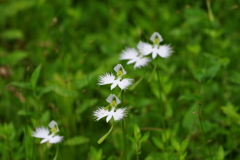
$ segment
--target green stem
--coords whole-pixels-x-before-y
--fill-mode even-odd
[[[139,140],[137,140],[136,143],[136,154],[137,160],[139,160],[139,156],[140,152],[139,147],[140,149],[139,144]]]
[[[157,65],[155,65],[154,70],[156,71],[157,75],[157,80],[158,86],[159,96],[158,100],[161,114],[161,122],[163,127],[163,131],[164,137],[165,137],[167,142],[168,142],[167,137],[165,134],[166,130],[165,122],[164,117],[165,117],[164,113],[164,109],[162,104],[161,93],[161,88],[160,77]],[[166,159],[168,159],[168,153],[166,153]],[[163,147],[165,150],[164,144],[163,142]]]
[[[125,126],[124,124],[124,120],[122,120],[122,129],[123,137],[124,149],[123,154],[124,160],[127,160],[126,155],[126,137],[125,134],[126,136],[125,129],[124,125]]]
[[[28,144],[27,137],[25,129],[24,130],[24,138],[25,142],[26,154],[26,159],[28,160]]]
[[[212,23],[214,21],[214,17],[212,12],[210,0],[206,0],[207,7],[209,19]]]
[[[137,86],[138,85],[139,85],[141,81],[142,81],[144,76],[143,76],[139,79],[138,80],[138,81],[132,85],[129,89],[130,90],[134,90]]]
[[[123,154],[124,160],[127,160],[126,153],[127,149],[126,144],[126,137],[125,124],[123,119],[122,122],[122,131],[123,137],[124,149]],[[124,90],[121,91],[122,95],[121,93],[121,100],[123,104],[123,94]]]
[[[58,144],[57,147],[57,148],[55,156],[53,160],[57,160],[59,148]]]
[[[5,141],[7,142],[7,146],[9,147],[9,159],[14,160],[13,156],[13,152],[11,144],[9,140],[9,136],[7,134],[6,137],[7,140]]]
[[[157,66],[158,65],[153,65],[151,62],[151,64],[153,68],[152,72],[148,80],[148,82],[151,82],[153,76],[156,70]]]
[[[158,86],[159,96],[158,100],[161,112],[162,117],[161,117],[163,129],[165,130],[164,114],[164,109],[161,103],[162,103],[161,96],[161,87],[160,76],[158,70],[159,69],[156,69],[157,77]]]
[[[101,144],[111,132],[114,126],[115,125],[112,125],[109,131],[103,136],[98,140],[98,144]]]
[[[136,143],[136,152],[137,160],[139,160],[139,154],[138,151],[139,153],[138,148],[138,143]]]
[[[124,91],[125,90],[121,90],[121,91],[118,95],[117,97],[119,98],[120,96],[124,96],[122,95]],[[122,101],[123,103],[123,97],[121,97]]]
[[[207,139],[206,135],[204,131],[202,121],[201,116],[200,112],[201,114],[201,103],[199,103],[199,107],[198,114],[199,119],[202,132],[204,136],[205,141],[207,145],[209,152],[210,155],[212,159],[213,160],[213,155],[212,157],[211,151],[209,145],[207,141]]]

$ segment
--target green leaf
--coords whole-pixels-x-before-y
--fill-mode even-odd
[[[141,133],[139,128],[137,124],[135,124],[134,127],[134,135],[135,139],[139,140],[141,137]]]
[[[57,86],[54,88],[54,92],[62,96],[67,97],[73,97],[77,95],[78,94],[74,91],[70,89],[59,87],[61,86]]]
[[[11,30],[7,30],[3,32],[1,36],[2,38],[11,40],[14,39],[23,39],[24,35],[22,31],[17,29],[9,29]]]
[[[185,160],[186,155],[187,157],[187,152],[184,153],[180,155],[180,160]]]
[[[206,70],[206,76],[205,74],[206,78],[210,78],[210,79],[215,77],[215,76],[220,68],[220,65],[218,64],[216,64],[210,67]]]
[[[32,89],[35,89],[37,81],[39,77],[41,69],[41,65],[39,65],[34,71],[31,76],[30,80],[32,87]]]
[[[26,82],[12,82],[8,85],[18,86],[16,87],[27,89],[31,89],[31,84]]]
[[[152,140],[153,142],[158,148],[163,150],[164,149],[163,144],[160,140],[160,138],[152,137]]]
[[[240,73],[237,71],[230,71],[229,76],[229,80],[234,83],[240,84]]]
[[[36,92],[36,94],[39,98],[40,97],[44,94],[49,92],[54,91],[54,90],[56,86],[57,85],[50,85],[42,88],[38,88]]]
[[[127,134],[126,137],[133,143],[135,143],[135,139],[134,138]]]
[[[202,82],[203,79],[205,75],[205,71],[202,69],[198,69],[194,71],[193,70],[193,74],[194,78],[198,80],[198,82]]]
[[[19,12],[27,9],[33,6],[34,6],[35,2],[36,1],[19,0],[17,1],[10,1],[12,2],[7,4],[9,5],[5,5],[2,12],[1,12],[4,16],[5,17],[9,16],[13,16]]]
[[[235,108],[230,104],[228,104],[228,106],[221,107],[224,113],[238,124],[240,125],[240,115],[237,113]]]
[[[26,56],[27,58],[27,53],[23,51],[15,51],[11,53],[6,55],[7,56],[0,57],[0,64],[9,65],[15,65],[20,61],[24,59]]]
[[[194,54],[196,54],[200,53],[201,49],[201,45],[197,43],[193,44],[188,44],[186,47],[188,51]]]
[[[148,139],[150,135],[150,132],[148,132],[144,134],[142,138],[141,138],[139,142],[140,142],[140,144]]]
[[[82,136],[74,136],[76,137],[69,138],[66,140],[64,144],[66,145],[73,146],[80,145],[86,143],[90,142],[89,141],[89,138]]]
[[[195,101],[200,99],[200,96],[192,94],[193,93],[184,93],[186,94],[182,94],[179,98],[179,100],[195,100]]]
[[[217,154],[217,160],[224,160],[224,150],[222,146],[219,146]]]
[[[102,149],[96,150],[98,149],[95,149],[92,145],[90,148],[90,156],[89,160],[102,160]]]
[[[198,106],[193,104],[192,106],[188,108],[188,111],[185,111],[185,114],[182,122],[182,126],[187,129],[190,130],[195,128],[196,127],[198,126],[193,127],[191,126],[194,126],[194,122],[195,124],[197,117],[198,119],[198,116],[196,112],[198,111]]]
[[[187,138],[181,142],[181,152],[184,153],[188,145],[189,139],[190,138]]]
[[[176,151],[180,152],[180,148],[181,150],[180,145],[173,137],[171,140],[172,147],[173,146]]]
[[[32,112],[24,110],[25,109],[20,109],[22,110],[19,110],[17,114],[21,116],[29,116],[33,114]]]
[[[77,114],[80,114],[87,110],[90,106],[94,106],[98,101],[99,100],[93,98],[91,99],[87,99],[82,102],[81,105],[78,106],[77,111],[76,109]]]

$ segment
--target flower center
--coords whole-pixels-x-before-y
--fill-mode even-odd
[[[115,100],[111,100],[113,101],[109,104],[113,107],[116,107],[117,104]]]
[[[119,77],[122,77],[123,75],[123,71],[121,70],[120,69],[117,73],[118,78]]]
[[[159,37],[155,37],[153,43],[155,44],[159,44],[160,42],[161,41],[157,38]]]
[[[51,128],[51,132],[55,134],[59,131],[58,130],[56,126],[53,126],[55,127]]]

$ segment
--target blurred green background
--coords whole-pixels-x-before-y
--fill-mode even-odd
[[[149,139],[142,144],[142,152],[139,159],[150,160],[166,159],[173,160],[181,159],[180,155],[185,154],[182,159],[193,160],[223,160],[240,160],[239,149],[240,145],[239,136],[240,115],[238,110],[240,101],[239,87],[240,81],[240,66],[239,59],[240,47],[239,19],[240,21],[239,0],[232,1],[216,0],[209,1],[214,19],[209,16],[210,10],[207,6],[207,1],[177,0],[167,1],[151,0],[133,1],[95,0],[85,1],[69,0],[65,1],[55,0],[0,0],[0,131],[0,159],[7,160],[40,159],[53,159],[58,146],[59,148],[58,159],[78,160],[123,159],[123,151],[121,123],[115,127],[113,131],[103,144],[97,144],[97,140],[109,130],[110,126],[105,120],[95,121],[92,113],[98,107],[107,105],[106,99],[110,93],[118,94],[119,90],[109,91],[110,86],[97,86],[98,77],[107,72],[112,72],[115,65],[121,62],[130,77],[136,81],[145,73],[143,80],[133,91],[127,90],[124,94],[123,106],[128,106],[129,112],[125,122],[128,135],[133,135],[133,125],[137,123],[143,133],[151,131]],[[161,96],[157,89],[158,83],[156,74],[150,82],[147,82],[152,70],[151,65],[141,69],[134,70],[132,65],[127,65],[125,61],[119,61],[119,54],[127,47],[136,47],[139,41],[149,42],[149,38],[155,31],[161,33],[165,44],[170,44],[175,52],[167,59],[158,58],[153,61],[160,67]],[[40,140],[31,136],[33,129],[40,126],[47,126],[52,119],[58,123],[60,131],[59,135],[64,135],[64,142],[54,145],[40,144]],[[127,140],[127,153],[128,159],[136,159],[131,142]],[[201,114],[206,141],[197,115]],[[161,118],[166,122],[166,128],[162,127]],[[164,109],[164,117],[160,113],[160,108]],[[199,114],[199,105],[203,108]],[[162,102],[159,107],[159,96]],[[178,150],[180,144],[182,151]]]

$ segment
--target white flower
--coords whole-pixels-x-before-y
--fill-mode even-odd
[[[155,59],[157,55],[158,55],[163,58],[168,58],[171,54],[173,52],[170,46],[171,45],[160,45],[159,43],[163,41],[163,40],[160,34],[156,32],[154,32],[150,39],[154,44],[152,45],[148,43],[142,42],[141,41],[138,43],[138,47],[139,51],[143,53],[143,55],[148,55],[152,53],[152,58]]]
[[[114,121],[118,121],[123,119],[126,115],[127,111],[126,113],[126,108],[124,108],[114,109],[114,107],[109,111],[104,109],[104,107],[100,107],[102,108],[98,108],[95,112],[94,110],[94,115],[97,121],[101,119],[102,118],[107,116],[106,121],[106,122],[110,122],[109,121],[113,116]]]
[[[114,69],[117,73],[118,74],[120,74],[117,76],[122,76],[126,74],[127,73],[124,69],[121,64],[117,64],[114,68]],[[120,72],[121,73],[119,73],[119,72]]]
[[[52,132],[49,136],[50,130],[44,127],[35,128],[37,129],[34,131],[32,136],[38,138],[43,138],[43,140],[39,143],[44,143],[48,141],[50,143],[58,143],[62,141],[63,140],[63,136],[54,135],[59,131],[56,121],[51,121],[49,124],[50,129],[51,127],[51,132]]]
[[[55,133],[59,131],[58,126],[56,122],[52,120],[49,124],[49,127],[53,130],[54,130]]]
[[[123,90],[130,86],[132,84],[133,80],[128,78],[123,79],[122,76],[126,74],[126,72],[123,68],[121,64],[119,64],[115,66],[114,69],[117,73],[117,76],[115,76],[112,74],[106,73],[105,75],[101,76],[100,76],[98,84],[99,85],[112,84],[111,86],[111,90],[117,86],[117,85]]]
[[[133,48],[128,48],[122,52],[120,56],[120,60],[130,60],[126,63],[129,64],[135,63],[134,68],[134,69],[139,68],[148,64],[148,62],[152,61],[149,58],[145,57],[135,49]]]
[[[158,40],[160,42],[164,41],[163,40],[162,36],[157,32],[154,32],[150,38],[151,41],[154,42],[156,41],[154,40]]]
[[[106,100],[107,102],[111,104],[111,106],[112,106],[116,107],[117,105],[121,103],[121,102],[118,97],[114,94],[110,94]]]

